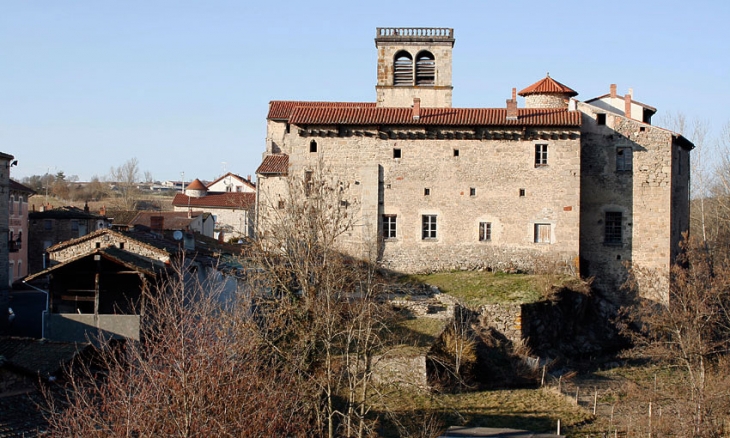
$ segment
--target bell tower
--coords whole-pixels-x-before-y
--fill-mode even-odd
[[[376,96],[377,107],[410,107],[418,97],[423,107],[452,107],[452,52],[455,41],[452,28],[377,28],[375,42],[378,53]]]

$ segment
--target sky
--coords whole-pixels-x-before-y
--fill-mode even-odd
[[[108,175],[110,170],[135,157],[142,172],[149,171],[155,180],[212,180],[227,172],[253,176],[265,149],[266,117],[270,100],[374,101],[376,77],[376,27],[446,27],[454,29],[453,74],[453,107],[503,107],[515,86],[519,91],[547,75],[576,90],[581,101],[608,93],[610,84],[617,83],[619,95],[633,89],[634,99],[659,109],[653,123],[660,125],[664,115],[682,113],[689,119],[705,121],[715,136],[730,119],[730,2],[723,0],[502,1],[474,0],[366,1],[136,0],[38,0],[34,1],[0,0],[0,151],[14,155],[19,164],[10,171],[13,179],[62,171],[83,181]]]

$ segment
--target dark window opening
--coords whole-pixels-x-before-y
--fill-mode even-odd
[[[454,149],[453,152],[453,156],[455,157],[459,157],[460,152],[459,149]]]
[[[616,171],[632,171],[632,147],[618,147],[616,151]]]
[[[424,188],[424,196],[430,196],[431,192],[430,193],[430,188]]]
[[[422,215],[422,240],[437,239],[437,215]]]
[[[78,231],[79,229],[79,224],[77,220],[71,220],[70,224],[72,232],[73,231]]]
[[[101,242],[96,242],[95,244],[95,248],[99,249],[100,247],[101,249]]]
[[[284,209],[285,204],[283,200],[279,200],[277,205],[278,209]]]
[[[470,187],[470,196],[475,196],[476,194],[476,188],[472,187],[471,189]]]
[[[435,85],[435,60],[433,55],[429,52],[422,52],[418,54],[416,62],[416,85]]]
[[[622,212],[605,212],[605,230],[604,243],[613,245],[617,245],[622,243]]]
[[[120,242],[119,244],[119,248],[122,249],[126,248],[125,247],[125,242]]]
[[[520,197],[524,197],[526,196],[526,192],[525,189],[519,189],[519,195]]]
[[[401,149],[397,148],[394,148],[393,151],[393,158],[395,159],[399,159],[402,157],[402,153]]]
[[[309,146],[310,152],[310,153],[314,153],[317,152],[317,142],[314,140],[313,139],[310,143],[310,148]]]
[[[596,120],[598,125],[605,125],[606,123],[606,114],[604,113],[600,113],[596,115]]]

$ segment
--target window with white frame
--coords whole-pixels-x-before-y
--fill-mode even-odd
[[[390,239],[395,239],[397,236],[397,215],[382,215],[383,234],[383,238],[387,240]]]
[[[479,241],[491,241],[492,225],[490,222],[480,222],[479,225]]]
[[[437,238],[437,215],[422,215],[422,240],[431,240]]]
[[[535,144],[535,167],[542,167],[547,166],[548,162],[548,144]]]
[[[534,226],[534,243],[551,243],[551,225],[544,223],[535,223]]]

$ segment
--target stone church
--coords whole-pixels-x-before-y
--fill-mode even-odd
[[[377,28],[375,43],[378,52],[376,102],[325,102],[271,101],[267,121],[266,151],[257,172],[257,232],[262,233],[288,201],[291,181],[306,180],[319,171],[340,181],[359,224],[340,240],[344,249],[363,258],[374,243],[380,265],[403,272],[482,268],[510,270],[560,269],[594,278],[596,288],[618,299],[630,265],[657,272],[662,281],[644,281],[641,294],[658,299],[666,299],[669,266],[677,255],[682,232],[689,228],[689,153],[694,145],[677,133],[650,125],[656,109],[633,99],[632,91],[620,96],[613,84],[606,95],[580,102],[576,91],[548,76],[518,92],[514,89],[503,107],[452,108],[452,50],[455,42],[453,28]],[[524,97],[524,107],[518,107],[517,95]]]

